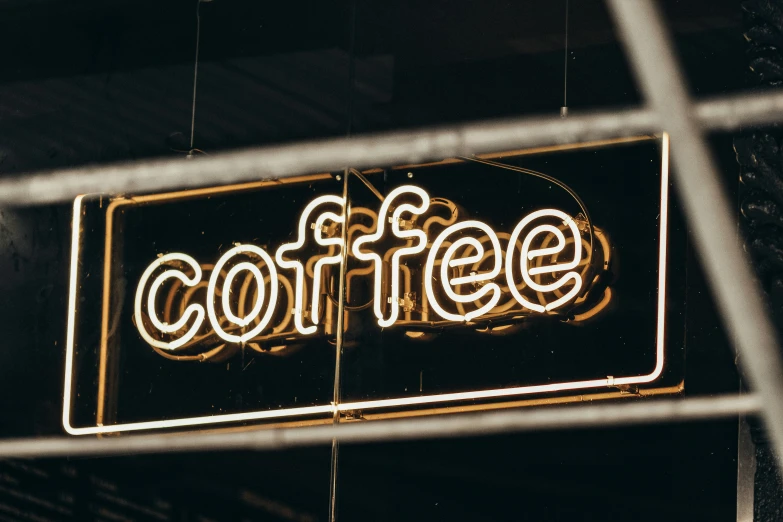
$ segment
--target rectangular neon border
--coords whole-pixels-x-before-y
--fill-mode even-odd
[[[73,435],[85,435],[194,426],[323,414],[404,406],[412,406],[469,400],[507,397],[541,393],[650,383],[662,374],[664,366],[664,347],[668,221],[669,137],[667,133],[662,134],[661,203],[659,234],[659,261],[656,348],[656,365],[651,374],[639,376],[600,379],[477,391],[430,395],[404,398],[373,400],[274,410],[151,421],[79,428],[71,426],[70,419],[73,382],[72,377],[73,369],[79,246],[83,195],[75,198],[73,206],[73,224],[71,249],[65,373],[62,422],[66,432]]]

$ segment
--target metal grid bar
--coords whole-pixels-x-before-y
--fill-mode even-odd
[[[728,395],[710,398],[643,400],[628,404],[613,403],[539,407],[519,410],[491,411],[469,414],[455,414],[397,420],[358,421],[332,425],[285,428],[227,433],[162,435],[137,435],[103,439],[61,437],[53,438],[8,440],[0,442],[0,458],[126,455],[201,451],[278,450],[305,446],[330,445],[334,439],[341,443],[363,443],[495,435],[509,433],[558,429],[599,428],[667,422],[700,421],[735,417],[740,414],[754,414],[761,408],[755,395]]]
[[[662,130],[654,112],[646,109],[631,109],[620,111],[596,112],[579,116],[520,118],[472,123],[424,130],[391,132],[368,136],[311,141],[218,154],[189,161],[179,158],[58,170],[44,173],[24,174],[0,179],[0,206],[43,204],[72,200],[78,194],[97,193],[113,194],[154,192],[173,189],[282,178],[327,171],[332,172],[342,171],[346,165],[359,168],[416,163],[504,150],[638,135]],[[756,96],[740,95],[703,101],[694,105],[694,115],[705,130],[732,130],[745,125],[761,125],[783,120],[783,93],[771,93]]]
[[[687,219],[692,228],[698,252],[722,317],[751,384],[760,398],[764,420],[780,463],[783,456],[783,409],[779,405],[783,394],[783,369],[775,330],[768,318],[761,291],[754,277],[750,265],[735,236],[736,224],[732,219],[731,207],[722,188],[718,173],[698,124],[694,119],[684,80],[675,59],[674,49],[653,0],[607,0],[642,89],[671,136],[672,150],[675,167],[675,186],[679,191]]]
[[[655,110],[635,109],[561,118],[523,118],[355,138],[317,141],[229,153],[187,162],[177,159],[74,169],[16,176],[0,180],[0,205],[42,204],[68,200],[81,193],[144,192],[263,179],[276,179],[315,172],[338,171],[346,165],[357,167],[412,163],[500,150],[634,135],[659,130],[663,121],[675,144],[674,158],[681,175],[676,179],[721,311],[759,395],[576,406],[456,415],[451,416],[236,433],[132,436],[105,440],[60,438],[0,442],[0,457],[29,457],[120,454],[202,450],[273,449],[333,442],[365,442],[482,435],[533,430],[596,427],[671,421],[699,420],[763,412],[779,454],[783,456],[783,412],[774,406],[783,394],[783,377],[777,345],[746,260],[734,239],[729,206],[720,189],[715,170],[703,140],[703,130],[732,130],[744,125],[761,125],[783,120],[783,94],[725,97],[693,104],[688,99],[659,16],[650,0],[608,0],[643,86]]]

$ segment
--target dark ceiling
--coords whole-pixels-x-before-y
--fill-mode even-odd
[[[563,97],[565,0],[552,2],[490,1],[357,2],[354,14],[349,2],[272,2],[217,0],[201,4],[201,36],[194,146],[207,152],[305,138],[342,135],[349,131],[364,132],[529,113],[558,113]],[[153,1],[37,0],[0,2],[0,49],[4,49],[0,80],[0,173],[177,154],[189,148],[197,3],[192,0]],[[639,98],[602,1],[571,1],[569,32],[568,103],[572,111],[637,103]],[[695,93],[717,93],[740,88],[743,74],[740,8],[733,1],[664,2]]]

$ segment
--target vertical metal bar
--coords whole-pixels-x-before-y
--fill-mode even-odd
[[[742,415],[739,420],[738,432],[737,479],[737,522],[753,522],[754,518],[755,475],[756,469],[756,447],[752,439],[750,425],[746,416]]]
[[[348,199],[348,183],[350,171],[347,167],[344,172],[343,183],[343,192],[342,196],[344,201],[343,216],[343,223],[341,235],[342,245],[339,279],[338,315],[337,322],[333,399],[334,411],[333,424],[339,424],[340,414],[338,407],[341,397],[341,359],[344,343],[345,309],[345,286],[348,257],[347,232],[350,213],[350,203]],[[337,518],[337,479],[339,459],[339,442],[335,437],[332,442],[330,481],[330,491],[329,522],[335,522]]]
[[[732,210],[721,186],[717,171],[701,130],[694,116],[695,111],[686,92],[685,84],[674,55],[674,50],[657,8],[651,0],[607,0],[645,96],[670,134],[675,168],[675,186],[679,191],[687,218],[692,229],[698,251],[719,310],[751,384],[761,398],[763,415],[779,460],[783,453],[783,409],[780,402],[783,398],[783,371],[775,331],[767,316],[760,289],[752,273],[748,260],[734,239],[735,224],[732,218]]]
[[[348,186],[351,167],[345,166],[343,177],[343,220],[341,236],[342,244],[339,283],[338,313],[336,339],[335,365],[333,389],[333,403],[334,409],[333,424],[337,425],[340,421],[340,412],[338,408],[341,397],[341,358],[344,344],[345,308],[345,300],[346,292],[345,285],[347,269],[348,255],[347,232],[350,213],[350,204],[348,198]],[[346,137],[350,137],[352,133],[353,123],[355,60],[356,13],[357,9],[356,0],[351,1],[347,95],[348,95]],[[337,495],[339,463],[339,441],[335,437],[332,442],[330,476],[329,522],[337,522]]]

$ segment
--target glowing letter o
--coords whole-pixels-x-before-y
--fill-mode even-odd
[[[272,259],[262,248],[252,245],[239,245],[227,251],[217,262],[210,277],[207,293],[207,311],[211,325],[217,335],[225,341],[239,343],[244,342],[256,336],[267,326],[271,319],[277,303],[278,283],[277,272]],[[261,258],[265,263],[270,273],[270,293],[265,312],[259,323],[249,331],[239,335],[230,334],[221,327],[215,308],[215,296],[218,279],[223,268],[230,259],[241,254],[252,254]],[[261,312],[265,295],[264,279],[257,266],[249,262],[242,262],[231,268],[227,274],[222,287],[222,295],[221,304],[225,317],[232,323],[241,327],[248,326]],[[256,302],[251,311],[243,319],[234,315],[229,306],[228,295],[233,280],[241,270],[249,270],[254,277],[259,289]]]

